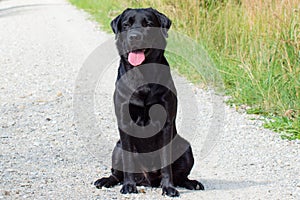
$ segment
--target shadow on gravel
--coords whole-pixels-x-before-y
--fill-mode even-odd
[[[243,181],[230,181],[226,180],[210,179],[201,179],[201,181],[204,185],[205,186],[205,190],[211,191],[212,190],[233,190],[245,188],[251,187],[255,186],[266,185],[270,184],[270,182],[259,182],[247,180]]]
[[[13,6],[5,8],[0,8],[0,17],[4,17],[14,15],[16,15],[20,13],[33,10],[33,8],[38,7],[49,6],[53,6],[62,5],[64,4],[29,4],[27,5],[23,5]]]

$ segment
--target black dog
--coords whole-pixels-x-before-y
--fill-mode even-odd
[[[189,180],[188,177],[194,163],[194,159],[192,153],[189,143],[178,135],[176,129],[175,122],[177,110],[177,101],[176,92],[167,60],[164,56],[164,50],[166,46],[166,42],[167,32],[171,25],[171,21],[163,14],[151,8],[145,9],[127,9],[120,15],[111,22],[111,26],[116,36],[116,44],[121,58],[114,97],[115,112],[117,117],[120,136],[112,155],[112,175],[109,177],[101,178],[94,183],[97,188],[106,187],[111,187],[120,183],[124,183],[120,193],[138,193],[136,186],[144,185],[142,186],[162,187],[163,194],[173,197],[179,196],[179,192],[175,188],[175,186],[184,187],[191,190],[204,190],[203,184],[195,180]],[[152,132],[158,125],[159,128],[156,134],[147,136],[148,132],[144,128],[152,126]],[[165,113],[158,113],[150,108],[157,105],[163,106]],[[155,80],[141,85],[136,84],[149,78],[149,76]],[[124,78],[127,73],[136,70],[132,78]],[[183,152],[176,157],[176,152]],[[125,115],[128,111],[129,117]],[[138,88],[133,88],[135,84]]]

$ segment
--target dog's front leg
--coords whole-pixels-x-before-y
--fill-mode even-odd
[[[163,137],[164,147],[161,153],[161,163],[163,167],[161,170],[162,180],[161,179],[162,194],[165,195],[172,197],[176,197],[179,196],[179,192],[175,189],[173,182],[172,171],[172,165],[171,167],[172,159],[172,146],[171,142],[174,129],[173,124],[172,122],[165,122],[167,123],[164,130],[163,131]]]
[[[122,150],[121,154],[122,158],[123,183],[122,189],[119,191],[123,194],[134,193],[138,193],[136,186],[136,184],[133,173],[135,168],[135,164],[133,156],[134,152],[134,148],[132,138],[128,133],[131,133],[133,129],[131,124],[132,122],[131,117],[128,113],[129,106],[127,102],[126,96],[126,91],[119,85],[116,90],[114,97],[115,113],[117,118],[119,131],[120,139]]]
[[[133,157],[133,148],[130,138],[127,134],[120,130],[120,134],[123,151],[122,150],[123,169],[124,177],[124,181],[123,186],[120,192],[123,194],[134,193],[138,193],[135,180],[134,181],[134,176],[133,171],[135,168],[135,163]]]

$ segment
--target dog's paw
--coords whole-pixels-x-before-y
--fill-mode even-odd
[[[162,195],[166,195],[170,197],[179,197],[179,193],[174,187],[170,186],[166,187],[168,186],[163,186],[162,189]]]
[[[204,190],[204,186],[199,182],[195,180],[187,180],[186,182],[185,180],[183,187],[187,188],[185,189],[194,190]]]
[[[94,186],[95,184],[96,188],[101,189],[103,187],[109,188],[115,185],[110,181],[110,178],[100,178],[102,179],[97,179],[99,180],[95,181]]]
[[[138,191],[136,185],[134,184],[126,183],[128,184],[125,184],[123,185],[121,190],[119,191],[123,194],[138,193]]]

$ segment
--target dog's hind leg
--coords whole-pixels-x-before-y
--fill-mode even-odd
[[[182,181],[178,186],[183,187],[190,190],[204,190],[204,187],[199,181],[195,180],[189,180],[187,177],[186,180]]]
[[[119,183],[123,182],[123,172],[117,169],[122,169],[122,165],[121,167],[122,161],[122,156],[120,146],[120,141],[118,141],[114,149],[112,157],[112,168],[111,170],[112,174],[108,177],[104,177],[95,181],[94,185],[99,189],[100,189],[103,187],[108,187],[106,188],[112,187],[118,184]]]
[[[121,182],[122,181],[118,178],[120,178],[120,175],[124,174],[121,172],[119,175],[119,171],[112,169],[112,174],[108,177],[104,177],[95,181],[94,186],[95,184],[96,188],[101,189],[103,187],[109,188],[114,186]]]
[[[195,180],[191,180],[188,178],[188,174],[189,175],[194,163],[194,160],[191,148],[190,146],[183,155],[172,164],[173,178],[175,186],[183,187],[190,190],[204,190],[204,187],[199,181]]]

